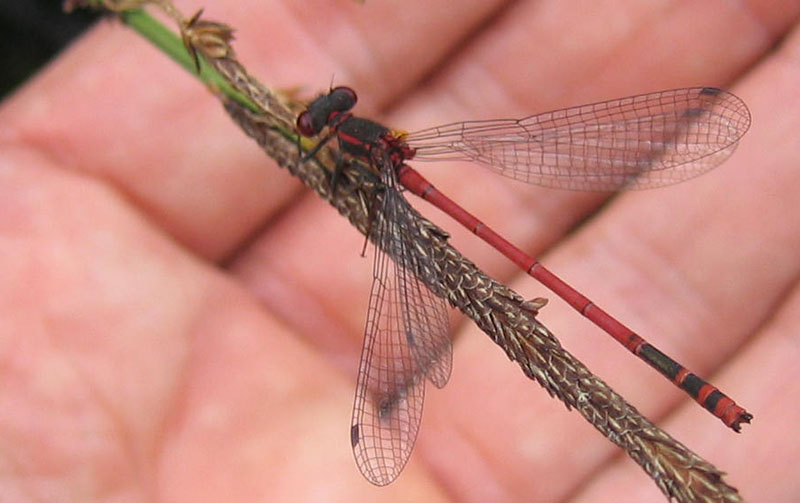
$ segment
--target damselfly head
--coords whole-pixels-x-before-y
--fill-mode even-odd
[[[357,96],[354,90],[347,87],[341,86],[331,89],[328,94],[322,95],[317,98],[308,105],[307,109],[298,116],[296,124],[298,130],[303,136],[312,137],[320,133],[331,121],[336,116],[343,112],[347,112],[353,108],[357,101]]]

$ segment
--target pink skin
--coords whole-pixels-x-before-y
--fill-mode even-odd
[[[203,86],[136,35],[115,23],[102,23],[0,107],[0,434],[3,472],[0,494],[12,501],[278,501],[285,500],[478,501],[659,501],[659,492],[635,465],[582,420],[528,381],[475,326],[455,317],[455,369],[447,389],[429,392],[419,440],[406,471],[388,488],[373,488],[359,475],[350,452],[348,426],[372,266],[359,255],[363,239],[342,218],[273,164],[228,119]],[[800,442],[793,432],[798,416],[796,366],[800,328],[798,191],[800,155],[800,6],[795,1],[596,4],[589,7],[551,1],[518,3],[492,18],[493,2],[470,2],[455,10],[451,1],[327,2],[215,2],[205,14],[237,28],[236,49],[249,70],[270,85],[323,90],[334,78],[359,92],[358,114],[411,130],[452,120],[512,116],[669,87],[708,85],[726,86],[747,101],[755,120],[736,155],[714,172],[675,187],[625,194],[596,214],[604,196],[534,188],[504,180],[478,167],[417,165],[436,185],[657,345],[724,390],[756,416],[737,436],[562,303],[553,299],[539,315],[568,348],[651,418],[729,474],[727,479],[755,502],[800,500],[800,481],[792,474]],[[453,235],[453,244],[480,265],[530,298],[548,293],[472,235],[419,201],[411,201]],[[390,106],[403,113],[381,118],[376,110]],[[578,232],[565,234],[587,215],[594,215]],[[201,4],[181,2],[187,15]]]

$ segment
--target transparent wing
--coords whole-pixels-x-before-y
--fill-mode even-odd
[[[469,160],[482,164],[503,175],[516,180],[549,187],[578,190],[616,190],[624,188],[648,188],[676,183],[696,176],[722,163],[735,149],[750,124],[750,114],[744,102],[733,94],[716,88],[694,87],[657,92],[543,113],[518,120],[493,120],[460,122],[410,133],[405,138],[417,151],[416,160]]]
[[[423,407],[426,378],[439,388],[449,380],[452,364],[452,347],[449,335],[449,322],[446,301],[436,296],[419,278],[436,278],[436,270],[428,256],[416,217],[409,212],[408,204],[394,187],[394,171],[390,168],[383,170],[386,187],[381,208],[374,216],[373,231],[380,245],[375,251],[372,287],[351,426],[351,441],[357,465],[366,478],[376,485],[386,485],[396,478],[408,460],[417,436]]]

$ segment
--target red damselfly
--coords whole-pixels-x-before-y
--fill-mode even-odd
[[[351,440],[359,469],[371,482],[381,485],[391,482],[404,467],[415,441],[421,416],[426,378],[440,388],[448,381],[453,353],[448,332],[446,304],[431,291],[421,279],[434,273],[430,261],[418,244],[405,237],[416,222],[399,211],[397,183],[443,210],[502,253],[682,389],[736,432],[753,416],[713,386],[663,353],[444,195],[405,162],[409,160],[472,160],[515,180],[550,187],[577,190],[614,190],[663,186],[694,177],[720,164],[733,152],[751,123],[747,107],[737,96],[717,88],[697,87],[663,91],[553,111],[520,119],[457,122],[412,133],[396,133],[381,124],[351,115],[358,97],[352,89],[340,86],[313,101],[297,120],[297,129],[305,137],[316,137],[327,127],[328,133],[305,158],[313,157],[331,138],[337,138],[340,153],[365,162],[380,175],[384,187],[382,202],[373,216],[372,239],[380,245],[376,250],[372,289],[351,428]]]

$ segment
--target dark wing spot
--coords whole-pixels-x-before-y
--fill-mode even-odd
[[[700,95],[713,96],[719,95],[721,93],[721,89],[716,88],[712,87],[705,87],[701,89]]]
[[[355,424],[351,426],[351,433],[350,431],[351,439],[351,443],[352,447],[354,447],[359,443],[360,439],[360,432],[359,425]]]

